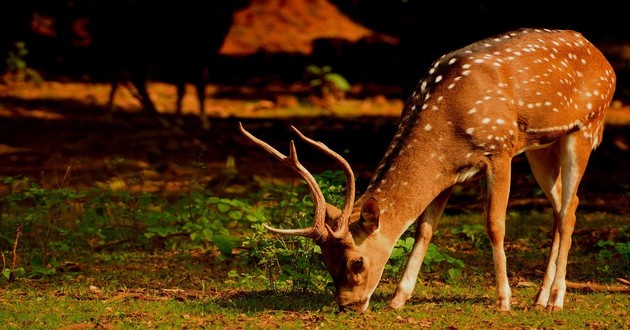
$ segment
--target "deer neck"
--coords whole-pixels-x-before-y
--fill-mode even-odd
[[[464,180],[481,168],[484,163],[480,160],[476,161],[462,151],[461,141],[452,138],[452,125],[448,119],[439,117],[445,112],[425,110],[419,93],[414,93],[407,103],[399,127],[366,191],[355,205],[355,215],[359,213],[364,200],[370,197],[376,197],[381,210],[380,219],[380,231],[392,240],[392,245],[420,215],[439,194],[456,183]]]

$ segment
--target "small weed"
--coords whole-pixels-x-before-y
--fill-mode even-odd
[[[461,226],[453,229],[451,233],[461,235],[465,237],[470,240],[474,248],[485,248],[490,246],[489,241],[485,232],[485,227],[480,224],[465,224]]]
[[[42,82],[43,80],[42,76],[34,69],[28,66],[26,59],[29,53],[25,42],[20,41],[14,43],[8,53],[6,61],[8,77],[5,78],[13,81],[20,82],[32,81],[38,84]]]

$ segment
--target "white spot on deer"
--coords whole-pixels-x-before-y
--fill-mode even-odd
[[[424,130],[426,131],[430,131],[432,130],[432,126],[430,124],[426,124],[428,125],[425,125]]]
[[[471,127],[466,129],[466,133],[469,135],[472,135],[474,132],[475,128]]]
[[[506,122],[502,119],[498,119],[497,118],[496,123],[501,125],[505,123]]]
[[[442,75],[438,75],[435,79],[435,83],[437,83],[441,81],[442,79]]]
[[[449,90],[454,88],[455,86],[455,84],[453,83],[451,84],[447,87]]]
[[[473,114],[477,112],[477,109],[476,108],[471,108],[467,113],[469,114]]]
[[[586,107],[588,110],[592,110],[593,105],[591,104],[593,103],[587,103]]]
[[[457,60],[457,58],[451,58],[448,62],[449,66],[450,65],[454,64]]]
[[[491,120],[491,119],[486,117],[486,119],[485,117],[482,121],[483,124],[488,124]]]

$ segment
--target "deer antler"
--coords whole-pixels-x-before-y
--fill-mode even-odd
[[[346,177],[346,198],[343,211],[342,211],[335,236],[343,236],[348,229],[348,220],[353,208],[355,196],[355,181],[353,172],[348,162],[340,155],[326,146],[324,143],[308,138],[295,127],[291,126],[294,132],[303,140],[332,158],[342,167]]]
[[[290,152],[289,156],[284,155],[265,142],[257,138],[243,128],[242,123],[239,123],[240,131],[256,144],[274,156],[286,165],[297,171],[305,180],[310,189],[310,193],[315,205],[314,219],[314,223],[312,227],[301,229],[279,229],[264,225],[270,231],[280,234],[309,237],[317,241],[325,239],[326,235],[329,230],[325,229],[325,223],[326,203],[322,192],[316,181],[309,171],[298,161],[297,154],[295,147],[294,141],[290,141]]]

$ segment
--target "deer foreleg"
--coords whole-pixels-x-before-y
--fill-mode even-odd
[[[416,225],[415,241],[407,264],[404,273],[397,286],[394,296],[389,302],[388,307],[392,309],[400,309],[412,295],[419,273],[423,260],[425,256],[431,239],[451,193],[451,189],[449,188],[436,197],[432,203],[427,207],[417,220]]]

